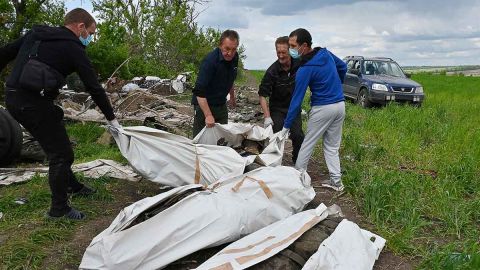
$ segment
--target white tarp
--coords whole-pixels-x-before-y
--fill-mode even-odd
[[[72,167],[73,172],[82,172],[86,177],[95,179],[104,176],[131,181],[139,181],[142,177],[134,172],[130,166],[126,166],[111,160],[98,159],[93,161],[74,165]],[[9,185],[13,183],[18,183],[28,181],[37,173],[42,176],[46,176],[48,172],[48,167],[39,167],[35,168],[0,168],[0,185]]]
[[[178,186],[197,183],[208,185],[216,181],[221,177],[227,177],[241,175],[245,168],[245,160],[234,150],[228,147],[212,145],[193,144],[190,139],[163,131],[143,126],[125,127],[113,133],[112,134],[122,154],[137,171],[146,179],[166,185],[173,186]]]
[[[200,185],[190,185],[176,188],[165,193],[141,200],[125,208],[116,218],[108,228],[94,238],[84,254],[80,267],[82,269],[158,269],[201,249],[231,242],[300,211],[314,198],[315,193],[310,184],[310,178],[307,173],[302,173],[291,167],[263,167],[245,174],[212,184],[204,191],[197,191],[168,208],[139,224],[127,228],[137,217],[146,210],[165,201],[186,190],[196,188]]]
[[[230,123],[226,124],[215,124],[215,126],[211,128],[204,128],[193,140],[194,143],[213,145],[217,145],[218,140],[222,138],[229,144],[226,145],[233,147],[238,147],[242,145],[243,140],[247,139],[254,141],[266,141],[266,146],[262,152],[255,157],[247,157],[247,164],[251,163],[256,159],[261,164],[267,166],[276,166],[281,165],[286,137],[284,138],[280,137],[280,132],[274,134],[271,126],[265,128],[255,125],[243,123]]]
[[[384,238],[370,232],[362,229],[356,224],[345,219],[337,226],[335,231],[326,239],[322,242],[317,252],[307,261],[302,270],[349,270],[353,269],[364,270],[369,270],[373,268],[375,262],[378,258],[386,242]]]
[[[316,209],[309,210],[298,213],[283,220],[278,221],[243,238],[229,245],[198,267],[197,270],[220,269],[227,269],[236,270],[245,269],[269,258],[291,245],[295,241],[304,233],[321,221],[325,219],[329,214],[327,208],[324,204],[320,204]]]

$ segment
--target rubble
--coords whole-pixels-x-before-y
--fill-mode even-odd
[[[154,76],[136,77],[129,81],[121,80],[115,77],[109,79],[106,85],[107,94],[115,110],[116,117],[121,121],[132,121],[144,123],[147,118],[150,125],[158,127],[166,131],[183,134],[182,130],[190,129],[193,118],[193,109],[191,105],[182,104],[169,99],[169,97],[181,94],[188,88],[190,73],[186,72],[179,75],[174,79],[162,79]],[[63,89],[55,102],[64,109],[65,118],[77,121],[88,121],[101,123],[105,121],[104,117],[93,101],[88,93],[74,91]]]
[[[241,86],[236,89],[236,99],[237,107],[229,109],[229,118],[234,122],[241,122],[258,123],[263,121],[263,113],[259,105],[259,101],[258,92],[256,88],[247,86]]]

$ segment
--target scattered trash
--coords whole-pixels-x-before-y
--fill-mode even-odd
[[[4,215],[3,212],[0,212],[0,221],[2,219]]]
[[[133,83],[129,83],[127,84],[122,87],[122,91],[125,92],[129,92],[133,90],[142,89],[136,84]]]
[[[28,201],[28,199],[23,197],[21,197],[16,199],[15,198],[14,203],[21,205],[23,205],[27,203]]]
[[[139,181],[141,178],[131,167],[122,165],[114,161],[100,159],[85,163],[73,165],[71,169],[75,172],[82,172],[87,177],[96,179],[104,176],[131,181]],[[9,185],[13,183],[17,183],[24,182],[29,180],[38,173],[42,176],[46,176],[48,172],[48,167],[38,167],[36,168],[0,168],[0,185]]]

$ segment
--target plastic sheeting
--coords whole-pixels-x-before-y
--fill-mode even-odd
[[[129,162],[145,179],[175,187],[190,184],[199,183],[204,185],[208,185],[223,177],[227,178],[233,176],[241,175],[245,168],[245,160],[234,150],[228,147],[212,145],[194,144],[190,139],[163,131],[143,126],[126,127],[112,133],[115,140],[122,154]]]
[[[79,172],[83,173],[85,177],[97,179],[104,176],[131,181],[139,181],[142,177],[134,172],[130,166],[126,166],[111,160],[98,159],[90,162],[72,165],[72,172]],[[48,172],[48,167],[38,167],[36,168],[0,168],[0,185],[9,185],[15,183],[25,182],[29,180],[37,173],[44,177]]]
[[[305,232],[327,217],[329,212],[324,204],[320,204],[316,209],[309,210],[298,213],[283,220],[278,221],[239,240],[229,245],[225,248],[198,267],[197,270],[222,269],[227,269],[236,270],[245,269],[269,258],[288,247]]]
[[[240,123],[230,123],[228,124],[215,124],[215,126],[211,128],[204,128],[193,140],[194,143],[213,145],[217,145],[218,140],[222,138],[228,143],[227,145],[231,147],[238,147],[242,145],[243,140],[247,139],[254,141],[263,141],[267,140],[266,146],[259,155],[251,157],[247,157],[247,164],[253,163],[255,161],[266,166],[276,166],[281,165],[284,150],[284,146],[286,138],[282,138],[279,132],[274,134],[271,126],[265,128],[255,125]]]
[[[348,220],[344,219],[338,226],[329,238],[322,242],[317,252],[307,261],[302,270],[349,270],[353,269],[364,270],[369,270],[373,268],[375,262],[378,258],[386,242],[384,238],[370,232],[362,229],[356,224]]]
[[[173,205],[141,223],[128,227],[143,212],[172,198],[186,190],[198,188],[200,185],[190,185],[176,188],[167,192],[137,202],[123,209],[109,227],[93,239],[85,253],[80,266],[81,269],[158,269],[201,249],[231,242],[300,211],[314,198],[315,193],[310,184],[310,178],[307,173],[302,173],[291,167],[263,167],[245,174],[212,184],[204,191],[197,191]]]

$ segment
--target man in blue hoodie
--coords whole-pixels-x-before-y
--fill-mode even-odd
[[[307,30],[300,28],[295,30],[289,35],[290,55],[294,58],[301,58],[300,66],[296,74],[295,88],[282,132],[287,134],[300,110],[307,88],[311,89],[311,108],[307,128],[307,132],[303,142],[295,165],[297,169],[306,171],[309,160],[319,139],[323,137],[323,148],[325,160],[331,177],[322,185],[340,192],[344,189],[341,179],[341,173],[339,155],[339,150],[341,142],[343,121],[345,117],[345,106],[342,85],[347,68],[345,63],[325,48],[312,48],[312,37]]]

